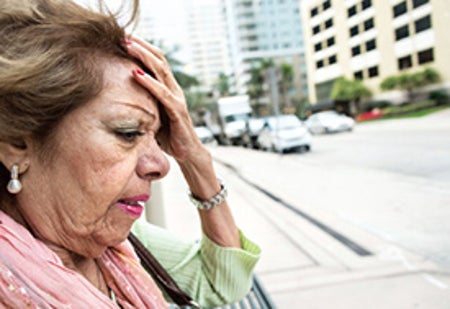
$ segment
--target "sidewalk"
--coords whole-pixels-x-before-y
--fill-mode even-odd
[[[263,153],[250,157],[245,149],[216,147],[211,149],[216,165],[216,170],[226,181],[229,188],[229,201],[238,224],[245,234],[261,246],[263,254],[256,271],[265,288],[278,308],[434,308],[450,308],[450,275],[424,259],[380,239],[332,215],[299,203],[294,194],[285,192],[294,192],[295,188],[282,190],[277,176],[266,173],[270,166],[276,166],[280,175],[292,175],[293,170],[288,170],[289,166],[280,165],[275,156],[261,160],[261,169],[256,172],[245,169],[247,160],[257,160]],[[189,202],[186,193],[187,187],[175,163],[172,163],[171,173],[162,181],[162,191],[165,213],[166,226],[175,233],[189,239],[198,239],[200,233],[198,217]],[[296,210],[288,209],[292,205]]]

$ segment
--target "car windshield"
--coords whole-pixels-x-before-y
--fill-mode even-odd
[[[249,119],[250,115],[246,113],[242,114],[239,114],[229,115],[225,117],[225,122],[227,122],[227,123],[236,121],[240,120],[247,121]]]
[[[275,128],[282,129],[290,129],[295,128],[301,126],[301,123],[297,117],[293,115],[291,116],[283,116],[270,118],[268,119],[269,125],[272,129],[277,129]]]

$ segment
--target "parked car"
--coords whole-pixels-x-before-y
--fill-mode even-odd
[[[208,127],[204,126],[198,126],[194,127],[195,132],[199,138],[202,142],[204,144],[216,145],[218,143],[217,142],[212,132]]]
[[[242,146],[256,149],[260,147],[258,147],[257,139],[263,127],[265,122],[265,118],[256,118],[252,117],[247,120],[246,127],[246,129],[242,137]]]
[[[307,129],[295,115],[280,115],[266,118],[264,125],[257,139],[257,141],[259,148],[268,150],[269,149],[278,152],[285,152],[285,151],[297,149],[305,151],[310,151],[312,139],[311,135]]]
[[[345,131],[352,131],[356,122],[352,118],[334,111],[322,111],[324,112],[319,112],[312,115],[305,121],[305,124],[311,133],[316,134],[327,133],[331,133]]]

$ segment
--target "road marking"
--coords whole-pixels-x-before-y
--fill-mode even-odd
[[[439,280],[428,274],[423,275],[424,279],[433,285],[439,288],[444,290],[448,288],[448,285]]]

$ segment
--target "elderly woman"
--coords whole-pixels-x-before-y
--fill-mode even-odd
[[[217,179],[210,154],[195,135],[182,91],[175,80],[163,55],[157,48],[139,39],[127,36],[112,16],[91,11],[68,0],[2,0],[0,6],[0,173],[0,307],[81,308],[165,308],[170,301],[140,264],[127,238],[132,227],[135,233],[171,274],[180,287],[203,306],[212,306],[235,301],[244,296],[250,288],[252,271],[259,255],[258,247],[245,238],[236,226],[224,196],[224,187]],[[172,156],[180,167],[189,186],[199,214],[203,233],[201,242],[185,243],[140,219],[144,204],[150,197],[152,182],[165,176],[170,168],[164,152]]]

